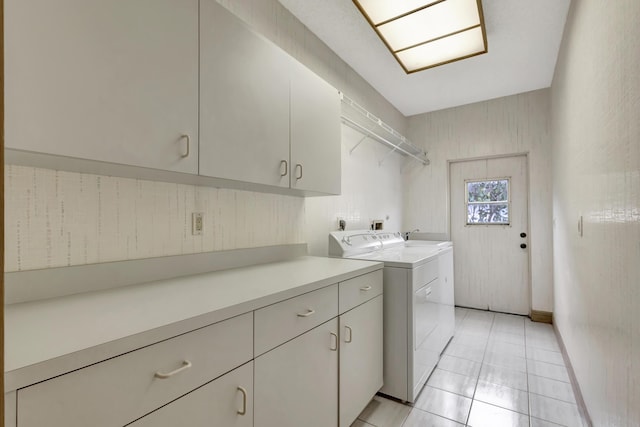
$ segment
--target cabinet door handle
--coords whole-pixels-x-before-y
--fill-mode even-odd
[[[309,310],[305,313],[297,313],[297,316],[300,317],[308,317],[314,314],[315,312],[315,310],[311,309],[307,309]]]
[[[373,287],[369,285],[367,286],[361,287],[360,290],[363,291],[370,291],[372,288]]]
[[[336,333],[330,332],[331,337],[335,339],[335,341],[332,341],[336,344],[334,346],[333,344],[330,348],[331,351],[337,351],[338,347],[338,337]]]
[[[299,176],[297,173],[296,178],[296,180],[298,180],[302,179],[303,175],[303,169],[302,164],[296,164],[296,171],[297,171],[299,167]]]
[[[347,340],[346,336],[346,332],[345,335],[345,343],[351,343],[352,341],[352,329],[348,326],[345,325],[345,330],[349,332],[349,337]]]
[[[187,370],[187,369],[191,368],[192,364],[189,360],[184,360],[182,366],[173,371],[166,373],[156,372],[154,376],[157,378],[162,379],[166,379]]]
[[[287,175],[288,173],[288,162],[285,160],[281,160],[281,169],[282,171],[282,166],[284,166],[284,172],[281,173],[280,176],[283,177]]]
[[[239,415],[245,415],[247,411],[247,391],[244,387],[238,386],[236,391],[240,391],[242,394],[243,399],[242,404],[242,409],[237,411],[238,416]]]
[[[184,158],[185,158],[189,156],[190,154],[190,136],[187,134],[183,134],[182,136],[181,134],[181,139],[186,139],[186,151],[185,153],[180,156]]]

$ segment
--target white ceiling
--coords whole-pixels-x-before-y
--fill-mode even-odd
[[[282,4],[399,110],[406,116],[452,107],[548,87],[551,83],[570,0],[482,0],[483,5],[489,53],[408,75],[402,69],[351,1],[347,0],[279,0]]]

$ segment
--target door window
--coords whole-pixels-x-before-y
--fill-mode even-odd
[[[465,181],[466,191],[466,206],[467,210],[466,221],[466,225],[509,225],[509,211],[510,205],[509,182],[509,178],[498,178],[500,179],[482,180],[469,180]]]

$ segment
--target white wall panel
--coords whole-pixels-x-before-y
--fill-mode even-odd
[[[408,166],[403,174],[405,187],[403,221],[403,227],[407,229],[417,228],[426,233],[449,233],[448,166],[447,161],[527,152],[529,156],[530,193],[529,244],[531,260],[532,306],[534,310],[553,311],[551,204],[551,170],[550,97],[548,88],[536,91],[410,117],[409,122],[409,138],[429,151],[431,165],[424,167],[415,163]]]
[[[297,197],[102,176],[7,165],[5,171],[6,192],[5,245],[5,271],[16,271],[211,251],[285,244],[302,243],[304,236],[304,199]],[[193,237],[191,230],[191,212],[202,212],[204,216],[204,233]]]
[[[306,240],[310,255],[328,256],[328,235],[330,231],[338,230],[338,216],[346,221],[346,230],[368,229],[372,220],[384,220],[384,230],[401,231],[402,201],[403,197],[402,186],[402,166],[412,161],[397,154],[393,154],[385,158],[390,149],[370,139],[364,140],[351,154],[350,152],[364,136],[347,126],[342,125],[342,194],[338,196],[307,198],[305,206],[306,218]],[[383,160],[382,166],[378,163]]]
[[[573,1],[571,7],[552,87],[553,181],[555,320],[568,352],[594,426],[640,426],[640,288],[640,79],[640,31],[640,1],[622,0],[614,2]],[[579,216],[583,217],[583,237],[579,236],[577,225]]]

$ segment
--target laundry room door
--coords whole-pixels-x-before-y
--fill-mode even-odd
[[[509,313],[527,315],[530,311],[528,203],[528,187],[527,156],[518,156],[450,162],[450,227],[455,249],[455,305]]]

